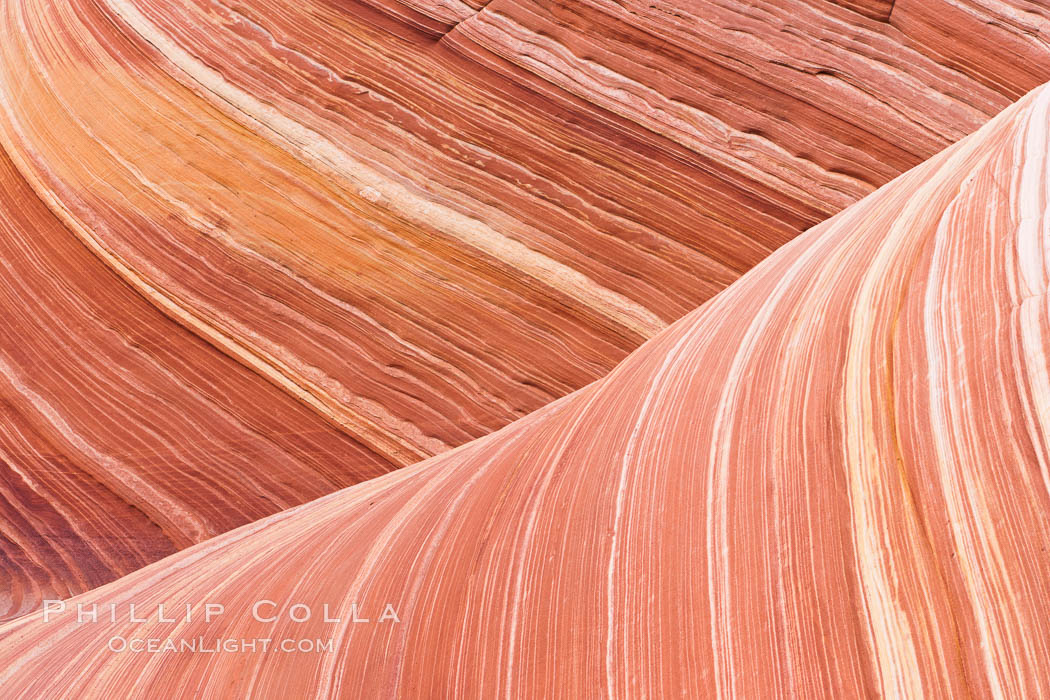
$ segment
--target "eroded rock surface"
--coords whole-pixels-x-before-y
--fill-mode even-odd
[[[632,350],[711,297],[795,236],[980,126],[1028,86],[1029,77],[982,43],[994,40],[1028,63],[1046,65],[1040,9],[981,3],[997,39],[977,38],[967,23],[937,25],[911,2],[893,10],[889,23],[825,2],[519,2],[464,0],[330,0],[223,2],[219,0],[11,0],[0,3],[0,125],[4,327],[0,333],[0,476],[5,504],[0,514],[0,574],[8,583],[0,617],[27,612],[43,597],[76,594],[225,530],[482,437],[605,375]]]
[[[37,614],[0,627],[0,682],[6,691],[29,697],[212,693],[307,697],[567,697],[949,697],[1040,697],[1049,694],[1050,592],[1048,541],[1050,407],[1047,206],[1050,195],[1050,86],[1024,98],[979,131],[783,247],[718,296],[650,340],[602,380],[464,447],[214,538],[76,599],[46,622]],[[326,653],[113,653],[112,639],[170,641],[262,638],[331,641]],[[124,616],[131,601],[139,610],[192,611],[188,623],[129,623]],[[76,605],[116,606],[118,621],[76,624]],[[204,621],[206,604],[225,606],[222,614]],[[388,603],[399,619],[380,621]]]

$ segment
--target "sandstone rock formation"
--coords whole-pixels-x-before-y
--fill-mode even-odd
[[[1050,693],[1050,590],[1047,513],[1050,506],[1050,238],[1050,85],[1033,92],[977,132],[783,247],[725,291],[645,344],[603,379],[469,445],[222,535],[70,601],[69,609],[46,623],[36,614],[0,627],[0,686],[20,697],[122,697],[131,693],[262,693],[285,697],[591,697],[692,697],[1045,696]],[[331,653],[119,654],[106,647],[115,636],[127,639],[331,638]],[[252,619],[254,601],[308,606],[311,618],[293,623],[284,608],[271,623]],[[117,606],[118,621],[76,624],[75,605]],[[156,605],[194,612],[190,621],[158,622]],[[129,624],[125,606],[132,602],[151,619]],[[225,605],[223,614],[205,623],[204,604]],[[376,619],[388,602],[401,621]],[[351,603],[369,623],[349,621]],[[324,622],[323,604],[342,621]]]
[[[36,609],[41,598],[65,597],[101,584],[215,534],[389,470],[389,462],[328,423],[314,411],[233,358],[224,355],[141,296],[76,238],[36,195],[6,157],[0,163],[0,305],[5,311],[0,330],[0,563],[0,613],[6,617]]]
[[[1028,0],[895,0],[891,23],[899,29],[917,46],[940,62],[1004,93],[1015,98],[1050,79],[1050,63],[1045,58],[1050,46],[1050,6],[1043,2]]]
[[[0,485],[1,618],[25,613],[46,597],[76,594],[225,530],[479,438],[601,377],[640,344],[729,285],[777,247],[983,124],[1024,90],[1035,73],[1012,66],[1046,65],[1044,11],[1015,3],[981,1],[979,16],[995,26],[994,39],[972,40],[973,11],[944,26],[912,3],[778,1],[510,2],[503,0],[177,0],[0,1],[0,211],[5,325],[0,334]],[[990,40],[1011,48],[1007,59],[987,47]]]

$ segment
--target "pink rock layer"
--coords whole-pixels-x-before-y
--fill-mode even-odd
[[[68,602],[71,609],[45,622],[37,613],[0,627],[0,685],[14,697],[167,697],[190,694],[273,697],[949,697],[1042,697],[1050,694],[1050,520],[1050,250],[1046,233],[1050,220],[1050,86],[1033,92],[977,132],[785,246],[711,301],[650,340],[603,379],[481,440],[215,538]],[[310,639],[333,644],[326,653],[122,653],[112,651],[113,640]],[[160,603],[170,612],[191,606],[192,621],[159,622]],[[74,608],[97,604],[101,620],[77,624]],[[149,621],[129,623],[126,610],[132,602]],[[223,614],[205,622],[205,604],[225,606]],[[378,619],[388,603],[400,621]]]
[[[223,2],[219,0],[5,0],[0,3],[0,147],[4,329],[0,329],[0,618],[26,613],[44,598],[77,594],[220,532],[481,437],[601,377],[641,343],[721,290],[779,246],[976,128],[1009,102],[1027,76],[970,52],[971,34],[940,26],[928,49],[912,39],[930,31],[920,12],[903,30],[825,2],[504,2],[500,0],[322,0]],[[1013,5],[988,5],[984,11],[1021,61],[1046,60],[1036,12],[1019,21]]]

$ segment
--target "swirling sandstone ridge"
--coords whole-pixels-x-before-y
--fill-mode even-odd
[[[468,445],[214,538],[70,601],[70,610],[49,621],[30,615],[0,628],[0,686],[17,697],[104,697],[263,693],[275,697],[676,697],[870,697],[1046,697],[1050,692],[1050,519],[1050,85],[1029,94],[985,127],[780,249],[715,298],[651,339],[601,380]],[[166,640],[267,638],[332,639],[331,653],[117,654],[106,646],[113,636]],[[273,622],[254,620],[250,607],[259,600],[277,601]],[[156,605],[195,612],[190,621],[160,622]],[[99,622],[76,624],[75,605],[98,605]],[[290,604],[308,605],[313,615],[303,623],[288,620]],[[225,614],[205,623],[203,604],[224,605]],[[401,622],[376,620],[388,602]],[[129,602],[149,621],[127,622]],[[350,622],[351,603],[369,623]],[[323,605],[342,621],[325,622]]]
[[[628,352],[732,282],[776,247],[976,128],[1045,75],[1047,11],[1021,2],[940,2],[966,32],[939,25],[927,7],[901,1],[887,23],[885,2],[803,2],[505,2],[501,0],[248,0],[5,0],[0,3],[0,300],[0,618],[26,613],[44,598],[74,595],[226,530],[483,436],[606,374]],[[1006,53],[973,43],[972,22],[983,22]]]

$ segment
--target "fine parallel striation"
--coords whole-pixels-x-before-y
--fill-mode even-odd
[[[822,3],[831,2],[870,18],[881,21],[888,21],[893,13],[895,6],[895,0],[809,0],[814,3]]]
[[[998,58],[982,64],[968,50],[969,35],[942,28],[932,54],[918,45],[923,23],[903,15],[901,29],[824,2],[692,2],[507,3],[502,0],[248,0],[0,0],[0,157],[4,327],[0,333],[0,482],[5,490],[0,520],[1,619],[34,609],[42,598],[76,594],[227,529],[480,438],[605,375],[632,350],[722,290],[781,245],[972,130],[1009,103]],[[986,12],[1035,59],[1045,55],[1011,5],[985,4]]]
[[[0,337],[0,617],[13,617],[38,607],[41,598],[61,598],[87,590],[213,535],[390,470],[391,464],[270,383],[198,337],[135,292],[61,224],[5,158],[0,158],[0,306],[4,311]]]
[[[787,200],[801,213],[818,212],[822,220],[974,130],[1012,99],[929,58],[892,28],[830,4],[791,0],[684,2],[675,5],[637,0],[584,0],[568,2],[493,0],[479,13],[459,25],[442,40],[481,63],[492,54],[549,82],[533,88],[557,96],[560,88],[665,138],[656,143],[677,145],[701,154],[722,170],[744,174]]]
[[[1050,86],[1032,92],[985,127],[780,249],[722,293],[647,342],[608,376],[476,442],[212,539],[69,602],[69,610],[46,622],[36,613],[0,627],[0,685],[10,697],[99,697],[246,694],[280,697],[950,697],[1044,697],[1050,694],[1050,552],[1050,296],[1050,156]],[[332,640],[330,653],[116,654],[107,645],[114,636],[155,640],[273,638]],[[161,622],[157,605],[192,611],[191,621]],[[99,622],[76,624],[76,605],[98,605]],[[127,621],[129,602],[150,616],[144,624]],[[204,621],[204,604],[226,606],[222,616]],[[263,618],[252,618],[252,602],[269,600]],[[389,603],[401,622],[378,619]]]
[[[991,87],[1014,99],[1050,79],[1050,6],[1038,0],[896,0],[890,22],[905,34],[914,46],[934,57],[940,62]]]
[[[369,5],[393,18],[405,23],[418,30],[436,37],[440,37],[447,33],[459,23],[473,15],[490,0],[363,0]]]

